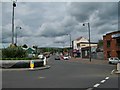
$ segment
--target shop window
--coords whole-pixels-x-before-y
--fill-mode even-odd
[[[80,47],[80,44],[78,42],[77,47]]]

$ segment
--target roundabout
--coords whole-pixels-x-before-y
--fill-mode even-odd
[[[0,60],[0,68],[4,69],[8,69],[19,68],[30,68],[31,66],[33,63],[33,68],[41,67],[45,66],[44,63],[46,61],[42,60],[39,60],[38,58],[38,60]],[[32,63],[31,65],[31,61],[32,61]]]

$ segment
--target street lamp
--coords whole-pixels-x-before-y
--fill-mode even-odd
[[[91,63],[91,51],[90,38],[90,23],[88,22],[86,23],[84,23],[83,24],[84,27],[85,25],[86,24],[88,25],[89,37],[89,59]]]
[[[23,29],[19,26],[17,26],[16,29],[15,39],[15,43],[17,46],[17,29]]]
[[[16,1],[13,1],[13,5],[12,3],[13,7],[12,18],[12,44],[14,44],[14,9],[16,6]]]
[[[70,48],[69,53],[70,51],[70,57],[71,55],[71,45],[72,47],[71,42],[71,34],[70,33],[65,35],[69,35],[70,39]]]

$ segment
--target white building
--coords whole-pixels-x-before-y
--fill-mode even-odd
[[[72,44],[73,50],[79,50],[81,53],[81,49],[84,48],[89,47],[89,40],[83,37],[80,37],[72,41]],[[90,42],[91,49],[93,48],[91,47],[96,47],[97,49],[97,43]]]
[[[73,39],[72,46],[73,44],[73,49],[79,50],[80,48],[85,47],[86,47],[86,44],[83,43],[89,43],[89,41],[87,39],[83,37],[80,37],[78,38],[74,40]]]

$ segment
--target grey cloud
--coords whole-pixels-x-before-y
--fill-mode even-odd
[[[115,32],[117,29],[117,27],[113,25],[111,26],[108,25],[110,24],[106,24],[98,28],[98,34],[104,34],[111,31],[112,33],[113,29]]]
[[[63,38],[61,38],[67,34],[71,33],[72,37],[72,40],[75,39],[80,36],[88,37],[88,31],[87,27],[88,26],[84,27],[79,23],[87,22],[85,21],[90,22],[91,28],[91,34],[92,34],[91,38],[92,40],[96,40],[102,37],[102,35],[108,31],[113,31],[115,30],[117,26],[115,23],[117,20],[117,3],[101,3],[95,2],[97,3],[91,2],[86,2],[84,3],[80,2],[64,3],[43,3],[45,2],[39,3],[34,2],[30,3],[20,3],[22,2],[18,3],[17,4],[15,15],[15,26],[19,25],[23,28],[20,30],[18,30],[18,37],[21,41],[22,39],[19,38],[23,37],[24,39],[23,43],[27,43],[33,45],[31,44],[36,44],[42,46],[47,45],[45,46],[56,45],[63,45],[56,42],[62,42],[62,40],[66,42],[67,43],[64,44],[69,45],[69,37]],[[7,26],[10,22],[11,24],[11,11],[8,9],[11,8],[11,3],[8,4],[3,6],[4,7],[3,16],[3,27],[9,27]],[[11,37],[11,27],[10,27],[6,29],[3,29],[3,37],[4,41],[8,41],[4,39],[6,39],[9,37]],[[60,39],[56,39],[59,35]],[[50,41],[49,45],[46,43]],[[24,6],[25,10],[22,10]],[[115,24],[112,26],[113,22]],[[28,11],[31,10],[30,12]]]
[[[78,23],[76,19],[77,18],[75,18],[72,16],[65,16],[62,22],[60,23],[65,27],[67,27],[76,25]]]
[[[5,26],[2,26],[2,30],[1,35],[2,33],[2,39],[4,39],[12,36],[11,25],[12,24],[9,24]]]
[[[70,33],[74,30],[76,24],[77,26],[78,23],[74,17],[70,16],[65,16],[62,21],[51,22],[47,23],[43,23],[39,29],[38,28],[39,32],[38,30],[38,36],[50,37],[63,36]]]
[[[16,21],[15,27],[17,27],[18,26],[22,27],[22,29],[16,28],[18,29],[15,28],[14,31],[14,35],[15,35],[17,31],[17,35],[18,39],[20,37],[28,37],[32,36],[32,31],[31,31],[29,26],[25,25],[24,24],[21,20],[16,20],[15,23]],[[12,30],[11,26],[13,25],[10,24],[6,24],[8,25],[2,26],[2,32],[0,32],[2,35],[2,42],[4,43],[7,42],[5,43],[11,42],[12,32]],[[9,38],[9,39],[8,40],[8,38]]]
[[[101,3],[103,2],[97,3],[99,2],[95,3],[91,3],[87,2],[89,3],[73,3],[69,4],[68,13],[69,13],[77,19],[75,20],[78,20],[80,22],[90,22],[92,30],[96,30],[99,31],[95,34],[101,35],[109,31],[113,31],[113,30],[117,29],[117,24],[113,26],[113,23],[118,20],[118,3],[114,2],[105,2]]]
[[[13,38],[8,37],[7,38],[3,38],[1,42],[2,43],[11,43],[12,39]]]
[[[75,20],[78,20],[80,22],[90,21],[89,20],[92,14],[96,13],[96,17],[94,18],[99,18],[99,21],[95,22],[98,23],[93,26],[97,25],[101,25],[107,23],[111,20],[111,21],[115,19],[115,21],[118,17],[118,11],[117,13],[118,9],[118,8],[117,4],[118,5],[117,3],[103,2],[104,3],[100,2],[94,2],[96,3],[92,2],[83,3],[79,2],[81,3],[73,3],[69,4],[68,8],[67,12],[68,10],[68,14],[69,13],[77,19]],[[96,12],[97,10],[97,14]],[[94,23],[93,21],[92,23]]]
[[[56,22],[57,23],[47,23],[41,24],[43,25],[39,28],[38,35],[41,36],[48,37],[52,37],[59,36],[64,34],[64,28],[62,28],[61,24],[60,24]]]
[[[103,6],[102,4],[100,9],[99,7],[99,15],[97,15],[101,18],[99,19],[105,20],[103,19],[111,20],[119,18],[118,17],[118,3],[114,3],[116,2],[112,3],[104,3]]]
[[[68,14],[69,12],[72,16],[76,16],[75,17],[78,21],[83,22],[89,19],[90,15],[96,10],[100,7],[100,3],[86,3],[76,2],[78,3],[73,3],[69,4],[68,8],[67,12],[68,10]]]

